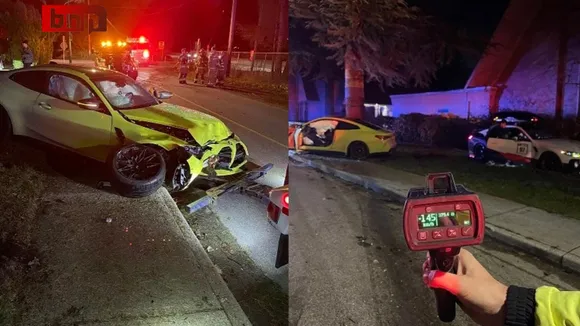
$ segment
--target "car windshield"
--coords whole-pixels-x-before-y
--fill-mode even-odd
[[[159,103],[152,95],[141,86],[129,77],[120,74],[118,75],[112,75],[91,79],[103,94],[109,103],[117,110],[123,110],[136,109],[155,105]]]

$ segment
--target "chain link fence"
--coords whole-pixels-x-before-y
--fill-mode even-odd
[[[275,72],[280,73],[287,69],[288,59],[288,52],[255,52],[252,56],[252,52],[232,52],[231,65],[231,69],[239,71],[261,73],[270,73]]]

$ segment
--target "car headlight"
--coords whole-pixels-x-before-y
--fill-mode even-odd
[[[562,150],[561,153],[562,154],[568,156],[570,156],[574,158],[580,158],[580,153],[578,152],[570,151],[566,151]]]

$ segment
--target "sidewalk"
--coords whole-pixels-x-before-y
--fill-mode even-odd
[[[44,275],[27,284],[23,294],[24,300],[21,304],[21,325],[177,325],[251,325],[248,319],[167,191],[163,188],[149,198],[129,199],[76,182],[59,175],[48,175],[45,183],[50,185],[41,198],[37,214],[37,229],[32,236],[39,249],[38,270]],[[112,222],[105,222],[110,217]]]
[[[486,215],[486,235],[524,251],[532,255],[552,262],[564,268],[580,273],[580,220],[572,219],[520,204],[500,198],[478,193],[484,207]],[[425,176],[418,175],[393,169],[386,166],[368,162],[360,162],[344,159],[327,158],[303,154],[297,154],[291,151],[289,155],[293,160],[337,177],[349,182],[355,183],[377,192],[382,192],[392,196],[403,204],[405,200],[409,189],[413,187],[422,187],[425,183]],[[460,185],[462,180],[455,180]]]

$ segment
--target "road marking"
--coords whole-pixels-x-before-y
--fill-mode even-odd
[[[287,144],[284,144],[273,139],[253,129],[243,125],[218,113],[211,110],[180,95],[174,92],[173,95],[199,108],[200,109],[205,111],[222,119],[230,122],[246,130],[251,132],[272,142],[285,148],[287,148]],[[154,83],[149,83],[152,84]],[[159,86],[161,85],[156,85]]]

